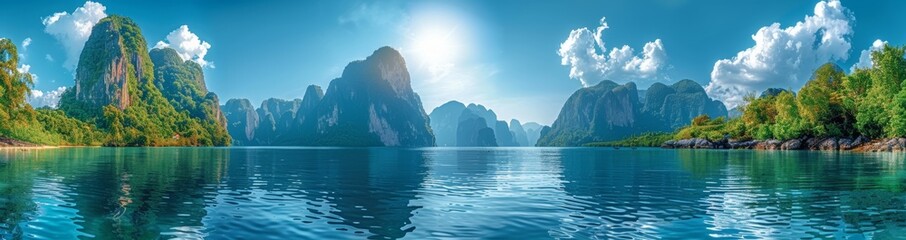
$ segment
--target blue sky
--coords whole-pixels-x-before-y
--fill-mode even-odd
[[[501,118],[551,124],[571,92],[606,78],[619,82],[634,81],[643,89],[655,81],[672,82],[688,78],[707,86],[712,97],[734,103],[745,92],[759,91],[767,86],[798,89],[814,66],[831,60],[848,69],[860,60],[860,52],[869,48],[876,39],[902,46],[906,30],[906,15],[900,14],[906,1],[701,1],[665,0],[643,1],[225,1],[98,1],[104,13],[128,16],[139,24],[151,48],[161,40],[172,46],[183,40],[196,45],[182,51],[188,59],[210,63],[205,69],[208,85],[224,102],[230,98],[248,98],[256,104],[269,97],[300,98],[308,84],[326,85],[340,74],[347,63],[367,56],[382,45],[400,49],[408,63],[414,90],[420,94],[427,112],[449,100],[480,103],[494,109]],[[73,84],[73,70],[66,66],[67,51],[79,42],[66,36],[67,25],[45,26],[47,18],[62,11],[72,17],[77,8],[87,6],[85,1],[34,0],[5,3],[0,12],[0,36],[18,43],[29,71],[39,77],[35,88],[45,93]],[[768,34],[757,44],[752,37],[764,27]],[[610,57],[612,48],[623,49],[621,57]],[[604,17],[606,26],[600,37],[595,36]],[[768,70],[750,62],[758,59]],[[27,47],[21,50],[24,40],[31,39]],[[187,26],[184,32],[176,31],[183,25]]]

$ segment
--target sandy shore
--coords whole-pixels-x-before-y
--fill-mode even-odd
[[[34,150],[53,149],[60,148],[62,147],[56,146],[0,146],[0,151],[9,150]]]

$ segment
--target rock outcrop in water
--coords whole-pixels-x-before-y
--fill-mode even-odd
[[[259,118],[254,108],[248,99],[230,99],[222,108],[225,114],[227,121],[227,128],[233,140],[233,145],[254,145],[255,141],[255,136],[259,123]]]
[[[255,134],[257,145],[276,145],[280,135],[288,133],[291,129],[300,127],[296,124],[297,113],[302,103],[302,99],[287,100],[271,98],[264,101],[256,111],[260,122]]]
[[[537,142],[542,134],[542,132],[541,134],[542,128],[547,127],[540,124],[533,122],[527,122],[522,125],[523,129],[525,129],[528,143],[527,147],[528,146],[536,146]]]
[[[256,111],[258,124],[252,127],[247,107],[224,107],[227,111],[236,110],[235,114],[228,113],[227,116],[236,116],[234,123],[238,123],[236,128],[231,128],[231,134],[246,134],[247,138],[242,145],[302,145],[325,146],[403,146],[412,147],[435,146],[435,139],[430,127],[428,117],[424,111],[419,97],[411,88],[409,75],[404,59],[397,51],[389,47],[384,47],[377,50],[370,56],[363,60],[353,62],[346,66],[341,77],[333,80],[325,93],[317,86],[309,86],[303,98],[290,101],[277,99],[267,99]],[[250,128],[256,129],[250,132]]]
[[[517,146],[532,146],[535,144],[529,144],[529,142],[526,131],[525,130],[519,120],[513,119],[509,122],[510,131],[512,134]]]
[[[456,146],[476,147],[483,147],[498,146],[493,129],[487,126],[487,121],[482,117],[467,109],[459,116],[457,131],[457,142]]]
[[[690,80],[682,80],[670,86],[659,83],[654,84],[644,92],[646,96],[641,98],[634,82],[621,85],[605,80],[594,86],[580,89],[571,96],[564,105],[556,121],[546,133],[541,135],[537,145],[542,146],[578,146],[590,142],[613,141],[648,132],[659,132],[670,131],[686,125],[696,116],[704,114],[714,117],[727,117],[727,110],[721,102],[710,99],[700,85]]]
[[[337,146],[407,146],[412,147],[435,146],[435,139],[429,125],[428,117],[423,108],[419,96],[411,89],[409,73],[404,60],[398,51],[389,47],[382,47],[364,60],[353,62],[346,66],[341,77],[332,81],[323,98],[308,119],[302,123],[302,145]]]
[[[81,53],[75,75],[75,86],[66,91],[61,97],[59,108],[67,115],[86,122],[95,124],[109,136],[103,141],[105,145],[120,146],[220,145],[228,145],[230,141],[216,95],[207,91],[202,70],[195,64],[173,55],[172,49],[160,49],[153,51],[154,59],[149,54],[147,44],[138,26],[129,18],[113,15],[100,20],[92,29]]]
[[[464,110],[466,110],[466,106],[462,103],[457,101],[450,101],[434,109],[429,115],[431,127],[435,136],[437,146],[447,146],[445,147],[457,146],[457,132],[460,122],[460,115],[462,115]]]
[[[227,116],[230,134],[234,136],[234,145],[255,145],[259,146],[278,145],[299,145],[301,141],[302,123],[308,118],[312,116],[313,112],[323,97],[323,93],[320,87],[315,85],[307,86],[303,99],[286,100],[273,98],[263,101],[256,110],[247,99],[230,99],[223,108]]]
[[[674,129],[688,125],[693,118],[702,114],[715,117],[727,116],[728,112],[724,104],[717,100],[712,100],[701,86],[697,83],[691,80],[682,80],[670,86],[659,83],[655,83],[649,87],[646,93],[645,102],[643,111],[651,113],[655,117],[663,119],[670,129]]]
[[[468,105],[455,101],[450,101],[434,109],[429,116],[431,120],[431,126],[435,134],[438,146],[477,146],[474,140],[461,142],[459,138],[461,134],[466,134],[470,136],[478,136],[479,131],[486,127],[490,129],[490,135],[492,135],[494,140],[493,144],[485,143],[480,146],[534,146],[534,141],[530,142],[525,128],[518,120],[512,119],[508,125],[507,122],[497,119],[496,113],[482,105],[473,103]],[[484,120],[484,124],[480,127],[473,122],[465,124],[466,128],[460,129],[463,120],[473,120],[473,118],[480,118]],[[541,126],[533,122],[532,129],[537,134]],[[482,141],[487,141],[492,136],[483,136]]]

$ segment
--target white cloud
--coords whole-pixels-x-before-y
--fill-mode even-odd
[[[45,59],[51,62],[55,61],[53,57],[51,56],[53,55],[47,54],[45,55]]]
[[[32,40],[31,38],[27,38],[22,41],[21,45],[23,49],[27,49],[31,44]]]
[[[804,20],[786,28],[781,28],[779,22],[763,27],[752,36],[755,45],[738,53],[731,59],[723,59],[715,62],[711,75],[711,83],[705,88],[709,95],[721,100],[730,107],[734,107],[744,102],[743,98],[746,94],[758,92],[770,87],[776,87],[796,89],[800,88],[815,69],[824,63],[848,59],[851,44],[850,39],[853,34],[852,23],[854,19],[851,13],[836,0],[818,2],[814,9],[814,15],[805,17]]]
[[[42,19],[42,22],[45,27],[45,32],[55,37],[64,46],[67,57],[63,64],[67,69],[74,70],[85,43],[90,36],[92,28],[97,22],[108,15],[105,13],[106,7],[96,2],[87,1],[83,6],[76,9],[70,14],[64,11],[55,13]]]
[[[570,66],[570,77],[581,81],[584,86],[589,86],[605,79],[622,82],[635,81],[651,81],[661,78],[667,78],[661,73],[667,66],[666,62],[667,56],[661,39],[646,43],[640,53],[636,54],[635,50],[627,45],[620,47],[611,48],[608,52],[603,36],[603,31],[609,28],[605,18],[601,18],[600,24],[593,32],[587,28],[583,28],[572,30],[569,36],[561,45],[558,53],[561,58],[561,65]]]
[[[30,72],[30,68],[32,67],[28,64],[21,64],[20,67],[17,67],[17,71],[20,73],[25,74],[30,74],[34,83],[37,83],[38,79],[38,77],[37,75]]]
[[[871,48],[864,50],[862,50],[860,54],[859,61],[851,67],[850,71],[853,72],[857,69],[861,69],[870,68],[873,66],[873,61],[871,58],[871,52],[882,50],[884,46],[888,44],[888,41],[883,41],[877,38],[872,44]]]
[[[31,90],[31,93],[28,99],[29,104],[36,108],[47,106],[47,107],[56,108],[62,94],[68,88],[64,87],[60,87],[52,91],[44,92],[37,90]]]
[[[195,34],[190,31],[187,25],[183,25],[178,28],[167,35],[166,42],[160,40],[155,46],[155,48],[163,48],[170,47],[177,51],[180,57],[184,60],[191,60],[197,63],[203,67],[209,67],[214,68],[214,64],[204,59],[211,46],[208,42],[203,41]]]
[[[29,73],[30,69],[31,66],[27,64],[21,64],[21,66],[17,68],[17,71],[20,73]]]

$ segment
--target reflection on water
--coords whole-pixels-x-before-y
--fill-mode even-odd
[[[68,148],[26,152],[0,150],[0,239],[153,239],[157,238],[212,239],[334,239],[357,238],[387,239],[468,238],[575,238],[580,239],[599,238],[867,238],[886,239],[906,236],[906,155],[885,153],[879,154],[638,149],[558,148],[437,148],[413,149],[369,148]]]

